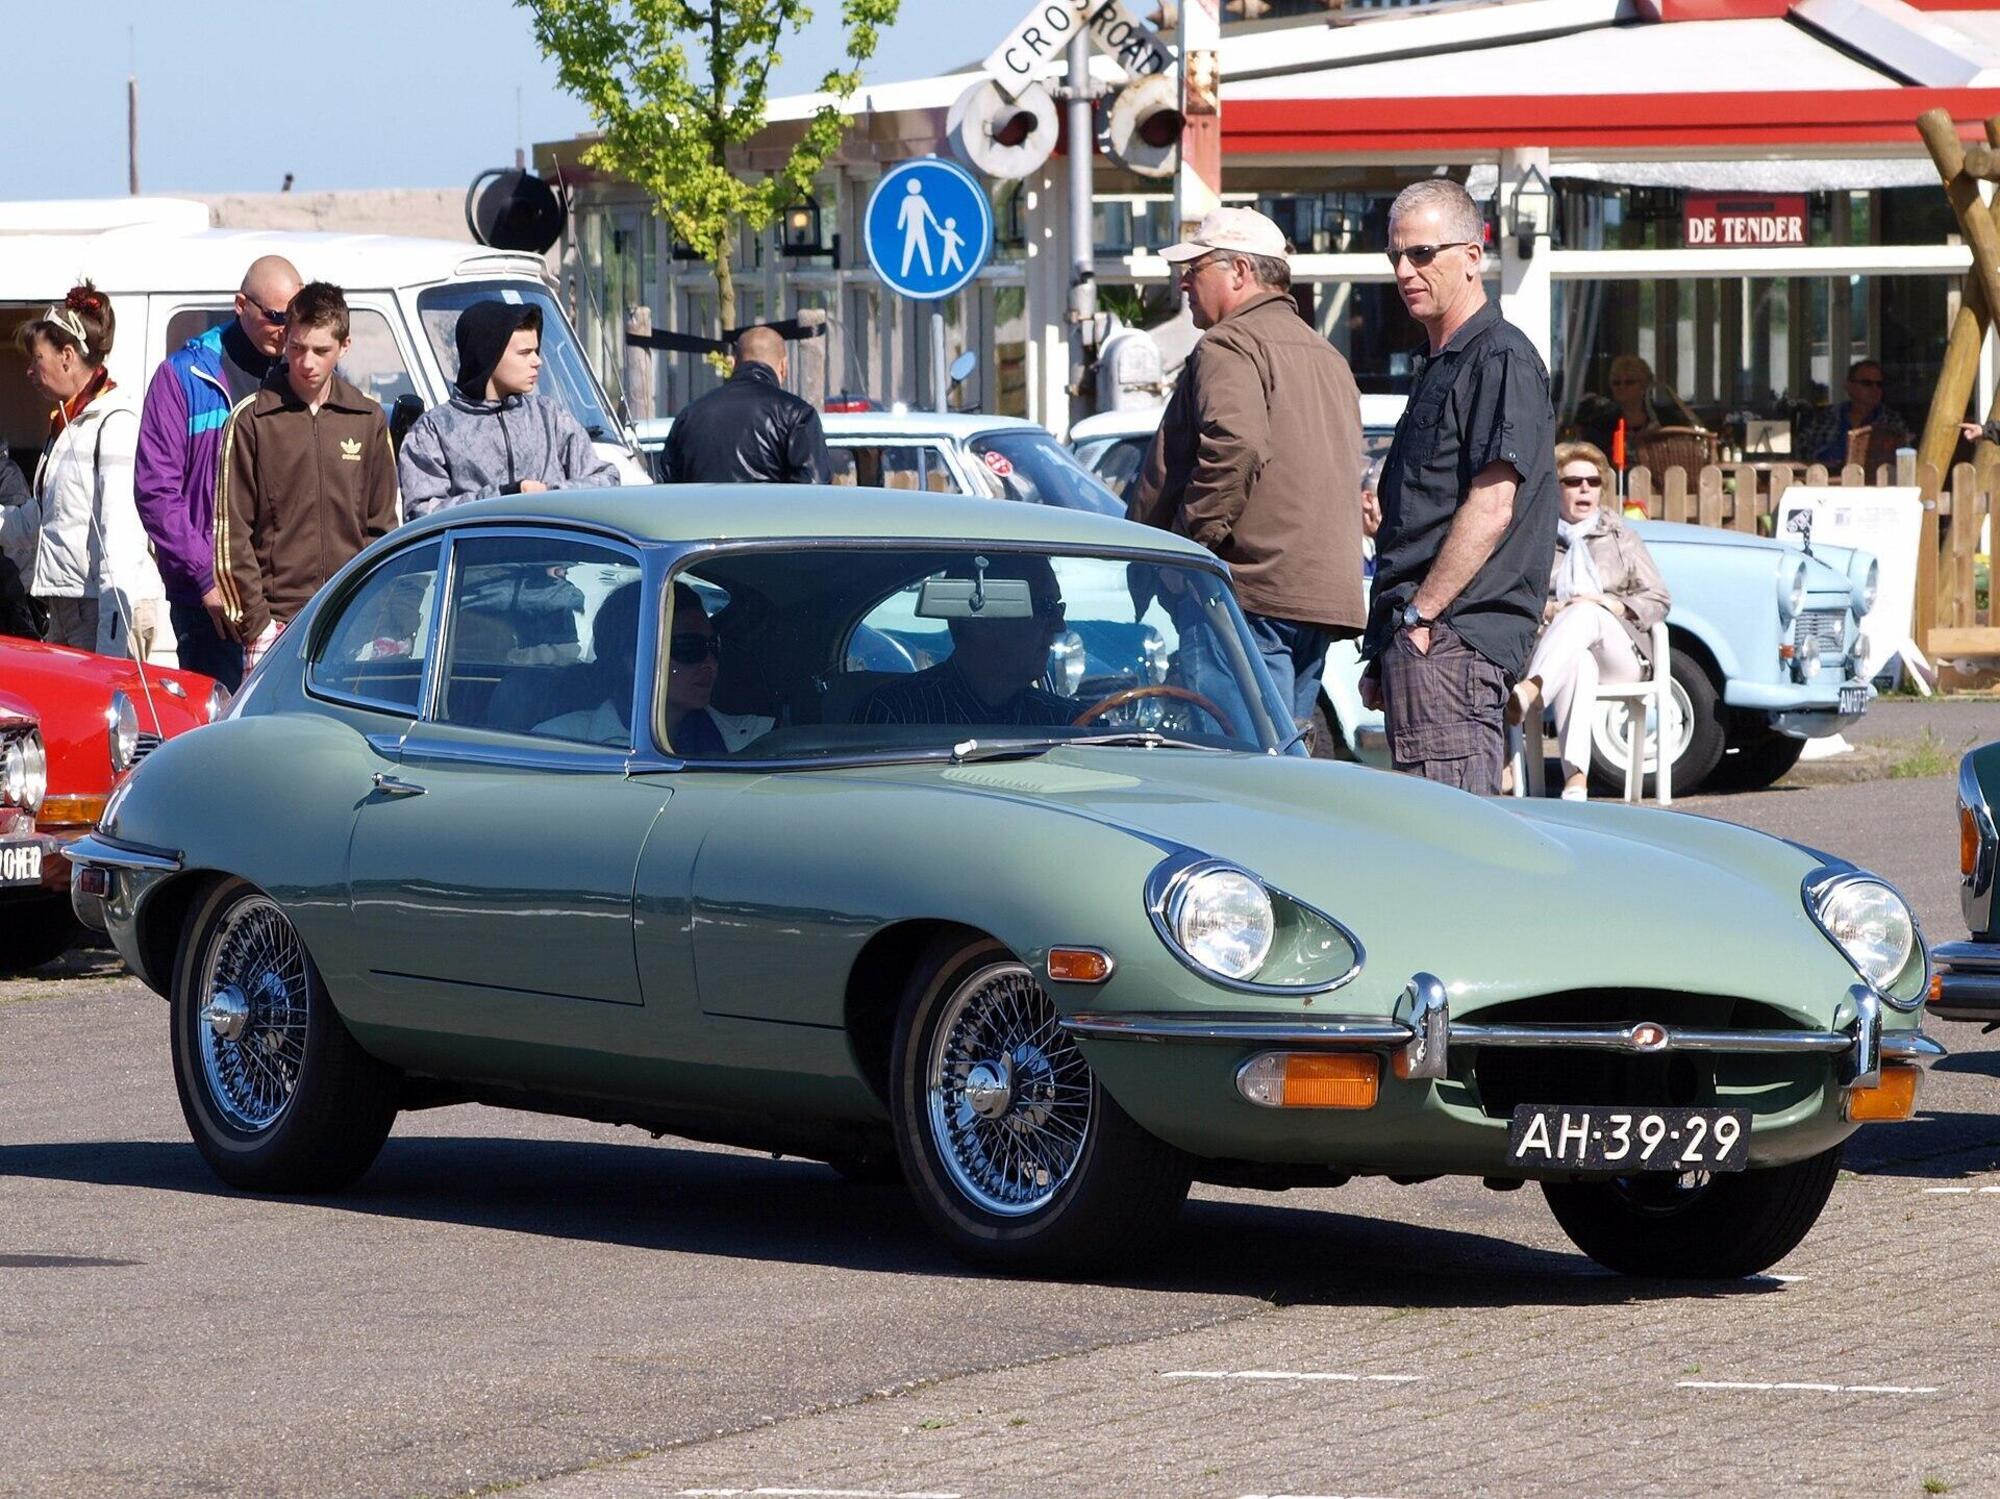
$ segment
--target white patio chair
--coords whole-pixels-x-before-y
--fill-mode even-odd
[[[1666,625],[1661,621],[1650,629],[1651,669],[1635,683],[1599,684],[1592,701],[1579,709],[1594,716],[1604,703],[1626,703],[1629,718],[1624,801],[1635,803],[1643,800],[1645,749],[1649,724],[1663,746],[1674,742],[1674,706],[1671,688],[1671,662]],[[1520,798],[1545,795],[1545,753],[1542,714],[1531,714],[1527,723],[1508,729],[1508,750],[1512,771],[1512,795]],[[1660,806],[1672,805],[1671,757],[1661,752],[1655,776],[1655,797]]]

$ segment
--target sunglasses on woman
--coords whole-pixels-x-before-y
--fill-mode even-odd
[[[1603,482],[1600,476],[1594,475],[1562,476],[1560,482],[1562,487],[1574,489],[1589,488],[1601,488]]]
[[[673,635],[670,640],[670,658],[676,664],[687,666],[697,666],[710,659],[720,660],[720,637],[710,634],[686,633]]]

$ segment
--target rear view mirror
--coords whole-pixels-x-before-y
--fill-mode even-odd
[[[948,369],[949,380],[954,385],[964,382],[978,366],[978,357],[975,351],[967,350],[952,361]]]
[[[1034,617],[1034,603],[1031,586],[1026,580],[1009,578],[973,579],[933,577],[925,580],[920,589],[916,612],[918,617],[936,619],[1025,619]]]

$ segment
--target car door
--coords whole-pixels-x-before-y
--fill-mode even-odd
[[[650,750],[649,695],[635,679],[645,582],[637,553],[603,540],[551,528],[481,528],[451,540],[440,644],[423,713],[395,745],[381,745],[376,788],[359,809],[349,860],[349,891],[357,939],[366,948],[372,983],[412,1027],[532,1048],[495,1056],[498,1068],[551,1081],[564,1069],[563,1054],[617,1049],[629,1042],[642,1000],[633,952],[633,888],[639,850],[672,793],[665,777],[632,778],[636,742]]]

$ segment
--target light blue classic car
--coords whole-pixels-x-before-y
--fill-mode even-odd
[[[1810,554],[1777,541],[1733,531],[1664,522],[1635,522],[1672,592],[1668,623],[1673,681],[1673,785],[1676,792],[1761,788],[1780,778],[1798,761],[1806,740],[1833,735],[1862,716],[1874,692],[1861,670],[1867,653],[1859,622],[1874,604],[1878,569],[1872,554],[1852,549],[1816,545]],[[1373,763],[1387,763],[1379,714],[1359,702],[1359,656],[1351,645],[1332,649],[1323,680],[1321,747]],[[1158,411],[1106,414],[1079,422],[1070,435],[1079,459],[1122,494],[1157,426]],[[1623,785],[1628,751],[1625,707],[1609,703],[1601,710],[1593,741],[1593,781],[1607,793]],[[1401,396],[1363,396],[1364,429],[1370,453],[1385,452],[1404,403]],[[1649,735],[1647,765],[1656,764],[1657,746]]]
[[[335,1191],[368,1170],[400,1110],[473,1100],[820,1158],[853,1175],[902,1177],[927,1223],[968,1258],[1011,1267],[1134,1258],[1166,1230],[1193,1179],[1274,1188],[1453,1173],[1503,1186],[1534,1180],[1572,1241],[1608,1267],[1642,1275],[1739,1276],[1769,1267],[1804,1238],[1834,1189],[1842,1143],[1866,1121],[1907,1119],[1939,1046],[1921,1028],[1930,967],[1910,909],[1888,884],[1838,860],[1742,828],[1642,809],[1478,798],[1416,779],[1306,758],[1217,561],[1187,540],[1071,509],[867,490],[686,486],[483,500],[405,526],[349,564],[291,623],[218,722],[155,749],[74,851],[77,908],[169,1003],[172,1065],[192,1140],[219,1177],[244,1190]],[[1154,629],[1164,648],[1160,679],[1098,683],[1053,668],[1051,641],[1104,624]],[[909,643],[904,660],[856,664],[862,634]],[[1549,941],[1549,913],[1592,913]]]

